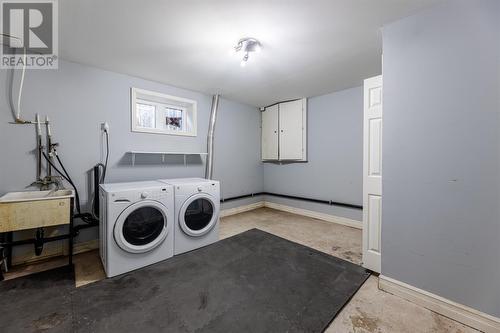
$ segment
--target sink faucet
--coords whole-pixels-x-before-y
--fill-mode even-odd
[[[30,184],[32,185],[29,186],[35,186],[39,187],[41,191],[48,190],[50,189],[52,183],[53,185],[54,183],[54,189],[53,187],[52,191],[56,191],[61,189],[65,189],[62,183],[62,177],[60,176],[47,176],[42,179],[36,181]]]
[[[51,159],[57,154],[56,149],[58,143],[52,142],[52,136],[49,117],[46,117],[44,122],[41,122],[38,114],[36,114],[35,123],[36,123],[37,141],[37,177],[35,182],[31,183],[31,186],[37,186],[41,191],[50,189],[52,184],[54,184],[56,190],[63,188],[62,177],[58,176],[52,175],[52,170]],[[46,162],[47,166],[46,167],[47,172],[46,176],[42,178],[41,174],[42,170],[42,157],[45,156],[48,160]],[[45,124],[46,134],[46,146],[45,148],[42,143],[42,124]],[[46,147],[46,155],[43,152]]]
[[[62,189],[64,189],[63,185],[62,187],[62,182],[55,179],[51,181],[50,180],[49,184],[51,183],[55,185],[55,187],[51,190],[48,192],[46,196],[50,196],[54,193]],[[55,175],[54,177],[56,177]]]

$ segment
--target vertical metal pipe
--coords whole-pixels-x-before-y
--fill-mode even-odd
[[[42,179],[41,175],[42,169],[42,155],[43,151],[42,140],[42,132],[39,114],[37,113],[35,117],[36,124],[37,142],[37,181],[41,181]]]
[[[219,102],[219,94],[213,95],[212,101],[210,119],[207,138],[207,153],[206,162],[205,179],[212,179],[213,175],[213,169],[214,147],[214,137],[216,121]]]
[[[47,155],[49,159],[52,159],[52,137],[49,118],[47,115],[45,120],[46,130],[46,134],[47,138],[46,147]],[[52,168],[51,164],[47,161],[47,167],[46,165],[47,171],[47,178],[49,182],[52,180]]]

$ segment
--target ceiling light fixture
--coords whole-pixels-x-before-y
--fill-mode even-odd
[[[249,59],[249,57],[250,53],[255,52],[257,53],[261,51],[262,46],[261,44],[257,39],[253,38],[243,38],[238,41],[238,43],[234,47],[232,51],[235,53],[237,53],[241,51],[244,54],[241,63],[240,62],[241,67],[245,67]]]

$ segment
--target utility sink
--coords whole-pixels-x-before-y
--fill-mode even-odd
[[[67,189],[63,189],[61,190],[39,191],[30,191],[14,192],[10,192],[1,197],[0,198],[0,203],[11,202],[21,202],[32,201],[45,200],[65,198],[69,198],[74,196],[74,191]]]
[[[5,232],[21,230],[65,224],[69,224],[71,213],[71,198],[75,196],[73,190],[64,189],[60,190],[38,191],[9,192],[0,198],[0,232]]]

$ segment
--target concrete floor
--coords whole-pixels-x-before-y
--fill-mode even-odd
[[[480,332],[475,330],[398,297],[382,291],[378,289],[378,280],[377,276],[372,276],[360,289],[327,329],[326,333],[371,333],[393,332],[404,333],[425,333],[448,332],[459,333]],[[361,264],[361,230],[356,229],[332,223],[266,208],[262,208],[248,212],[222,218],[220,225],[220,239],[226,238],[253,228],[257,228],[290,240],[347,260],[357,264]],[[75,255],[75,274],[77,287],[103,279],[104,275],[97,250]],[[38,271],[52,268],[65,264],[64,258],[57,258],[40,264],[21,267],[9,274],[6,278],[12,278]]]
[[[378,289],[378,280],[377,276],[371,276],[336,318],[325,332],[330,333],[380,333],[384,332],[413,333],[433,333],[442,332],[465,333],[480,332],[398,297],[385,292]],[[257,228],[265,231],[358,264],[361,264],[362,239],[361,230],[336,224],[267,208],[257,210],[222,218],[220,228],[220,237],[225,238],[252,228]]]

